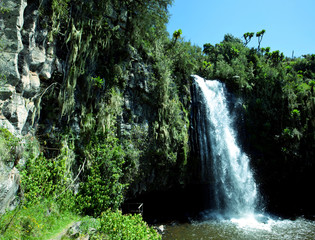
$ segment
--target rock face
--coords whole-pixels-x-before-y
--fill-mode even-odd
[[[0,215],[2,214],[7,210],[13,210],[18,202],[19,201],[17,195],[18,189],[19,191],[20,177],[19,172],[15,167],[11,169],[2,162],[0,160]]]
[[[50,22],[41,22],[44,13],[40,16],[39,5],[49,5],[52,1],[40,0],[0,0],[0,2],[9,12],[0,13],[0,128],[5,128],[18,137],[36,133],[42,133],[46,134],[52,131],[57,131],[67,123],[74,133],[79,136],[82,126],[82,117],[87,109],[96,114],[98,110],[95,103],[105,96],[103,91],[87,89],[84,81],[68,80],[66,79],[71,69],[71,44],[65,44],[64,40],[48,40],[48,31],[43,25]],[[154,74],[149,62],[141,57],[140,51],[126,43],[125,48],[117,53],[123,55],[116,66],[111,69],[120,78],[116,81],[122,81],[124,85],[121,92],[122,113],[117,116],[117,129],[121,138],[131,139],[135,135],[142,140],[137,146],[131,143],[128,147],[130,151],[140,155],[139,151],[143,151],[141,143],[145,144],[148,137],[153,131],[153,125],[157,118],[158,112],[152,101],[152,75]],[[0,188],[0,210],[9,207],[18,190],[18,185],[13,184],[18,178],[18,171],[14,170],[14,164],[10,166],[0,160],[0,179],[2,184]],[[154,183],[159,176],[153,167],[141,159],[136,167],[138,172],[139,165],[147,165],[146,170],[134,186],[134,192],[142,192],[147,190],[149,185]],[[104,69],[102,65],[107,63],[112,64],[116,63],[110,59],[117,55],[104,54],[107,58],[92,59],[86,63],[86,68],[90,67],[89,71],[98,74],[97,68]],[[112,28],[119,22],[121,32],[127,27],[127,10],[122,8],[120,12],[112,12]],[[65,105],[72,100],[72,94],[74,103],[67,116],[60,110],[60,100]],[[49,99],[45,95],[50,86],[58,86],[52,92]],[[41,107],[41,118],[37,117]],[[103,87],[108,83],[106,79]],[[61,92],[65,89],[70,91]],[[97,96],[93,95],[97,91]],[[77,46],[73,45],[75,50]]]
[[[35,106],[41,94],[44,89],[41,82],[49,78],[54,70],[56,61],[54,44],[49,44],[46,39],[47,34],[47,30],[40,28],[37,20],[39,12],[38,11],[39,1],[33,0],[4,0],[0,2],[9,12],[0,13],[0,126],[7,129],[17,137],[28,134],[32,130],[34,123],[33,118],[37,110]],[[0,215],[7,209],[13,209],[16,205],[20,178],[18,170],[14,166],[14,161],[7,162],[0,158]]]
[[[1,13],[0,18],[0,44],[1,48],[0,55],[0,71],[1,75],[0,94],[0,105],[1,109],[0,116],[0,127],[4,127],[8,129],[16,135],[25,135],[30,131],[34,123],[32,119],[36,110],[34,103],[39,99],[41,91],[43,90],[41,81],[50,78],[55,66],[55,49],[54,44],[47,43],[47,30],[39,28],[38,20],[38,1],[24,0],[4,0],[2,5],[10,11]]]

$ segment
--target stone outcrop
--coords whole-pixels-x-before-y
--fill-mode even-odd
[[[48,39],[48,31],[39,20],[46,18],[40,15],[39,7],[42,3],[48,5],[48,0],[0,0],[10,12],[0,13],[0,126],[7,129],[16,136],[32,135],[35,133],[48,135],[52,130],[58,132],[66,123],[72,129],[73,133],[79,137],[82,125],[80,107],[85,110],[91,108],[93,113],[97,113],[97,102],[105,96],[105,91],[96,91],[97,95],[86,96],[86,85],[82,79],[67,84],[67,79],[69,68],[66,63],[69,59],[71,48],[71,44],[59,39],[55,42]],[[122,113],[117,118],[117,129],[121,138],[131,139],[135,134],[144,143],[152,132],[152,127],[157,118],[158,113],[152,102],[152,75],[154,74],[149,62],[141,57],[140,51],[126,43],[126,48],[116,54],[124,54],[116,68],[113,69],[124,85],[120,93],[122,98]],[[0,188],[0,209],[7,208],[14,201],[19,186],[13,184],[18,177],[18,171],[12,166],[0,161],[0,178],[3,183]],[[155,181],[159,176],[153,167],[144,158],[139,160],[136,171],[143,165],[147,168],[142,170],[145,177],[138,178],[133,187],[133,193],[146,191],[149,185],[153,185]],[[121,31],[125,31],[127,24],[127,10],[123,9],[119,12],[112,11],[112,22],[111,27],[115,28],[118,22]],[[88,61],[87,68],[93,72],[102,65],[112,61],[105,58]],[[66,117],[58,109],[62,100],[65,106],[73,94],[74,103]],[[135,144],[131,143],[128,147],[130,151],[137,153],[145,150]],[[50,99],[42,98],[50,87],[59,85],[52,92]],[[167,182],[167,178],[163,178],[164,185],[156,184],[157,188],[162,188]],[[41,107],[41,117],[38,117],[39,110],[37,106]],[[47,23],[50,21],[48,16],[43,22]],[[70,88],[69,93],[62,90]],[[60,96],[65,98],[60,100]],[[14,178],[12,172],[14,168]],[[35,126],[39,126],[36,130]]]
[[[2,162],[0,160],[0,215],[4,213],[7,210],[13,210],[16,206],[19,201],[17,194],[20,184],[20,177],[19,172],[14,166],[12,169],[10,168]]]
[[[0,2],[8,11],[0,14],[0,117],[0,127],[6,128],[17,137],[28,134],[33,128],[34,123],[33,118],[37,110],[35,106],[45,89],[42,82],[50,78],[55,68],[56,64],[55,49],[54,44],[47,42],[47,30],[41,29],[37,20],[39,14],[38,9],[40,1],[32,0],[4,0]],[[7,209],[13,209],[16,205],[18,201],[17,192],[19,191],[20,177],[19,172],[14,166],[14,161],[6,161],[0,157],[0,215]]]
[[[34,103],[37,101],[44,89],[41,80],[45,81],[50,78],[56,65],[55,49],[54,44],[47,42],[47,30],[40,28],[38,21],[39,10],[38,12],[39,1],[23,0],[4,0],[3,4],[9,11],[0,14],[0,44],[1,48],[0,55],[0,71],[1,75],[0,94],[0,105],[1,109],[0,116],[0,127],[7,128],[16,135],[24,135],[28,133],[34,123],[32,118],[37,110]]]

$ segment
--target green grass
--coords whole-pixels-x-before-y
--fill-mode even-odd
[[[21,206],[14,210],[15,211],[8,212],[4,215],[0,216],[0,240],[14,240],[18,239],[25,240],[31,240],[36,239],[47,240],[62,236],[61,239],[64,240],[70,239],[69,236],[65,235],[66,231],[74,222],[81,221],[80,230],[80,237],[89,234],[91,238],[89,239],[113,239],[143,240],[147,239],[154,240],[160,240],[161,236],[142,219],[141,215],[124,215],[119,211],[113,211],[109,209],[103,213],[99,218],[95,218],[88,216],[82,216],[66,211],[61,211],[57,204],[52,201],[47,200],[39,204],[26,208],[25,206]]]
[[[79,220],[81,218],[79,216],[67,211],[60,212],[58,206],[54,203],[50,201],[46,201],[42,203],[28,208],[22,206],[11,212],[8,212],[4,215],[0,217],[0,240],[21,239],[49,239],[53,237],[58,235],[63,229],[71,223]]]

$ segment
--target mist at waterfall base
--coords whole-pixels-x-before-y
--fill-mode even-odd
[[[209,202],[209,209],[200,213],[200,220],[187,224],[176,224],[167,227],[166,232],[162,239],[282,239],[315,239],[315,223],[311,221],[301,218],[294,221],[281,219],[263,212],[263,205],[260,197],[258,188],[253,175],[247,155],[242,151],[237,141],[237,135],[234,126],[234,116],[230,112],[225,86],[221,82],[214,80],[205,80],[198,76],[193,76],[194,80],[193,86],[194,90],[193,97],[193,103],[197,109],[194,112],[194,129],[200,160],[200,173],[202,181],[208,182],[209,189],[207,190]]]

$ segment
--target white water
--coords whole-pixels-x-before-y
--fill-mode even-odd
[[[213,209],[203,213],[204,221],[188,224],[182,224],[167,226],[165,235],[163,237],[164,240],[178,239],[187,240],[205,239],[226,240],[234,239],[237,240],[246,240],[250,239],[257,240],[265,239],[276,240],[286,240],[290,239],[309,240],[315,240],[315,222],[300,218],[294,221],[288,220],[284,220],[264,214],[257,213],[257,205],[258,191],[249,164],[249,159],[237,144],[235,132],[233,128],[233,118],[230,114],[225,93],[224,85],[217,81],[207,81],[195,75],[195,92],[193,98],[199,109],[195,117],[202,168],[202,178],[210,180],[210,185],[214,185],[211,192],[214,196],[215,205]]]
[[[194,76],[196,87],[199,95],[198,100],[204,109],[198,115],[198,130],[202,171],[202,175],[210,175],[209,180],[213,190],[209,193],[213,195],[214,203],[214,207],[213,211],[225,217],[234,218],[253,216],[256,208],[258,195],[257,187],[251,170],[249,164],[249,159],[245,153],[241,150],[237,143],[235,131],[233,128],[233,117],[229,111],[224,85],[220,82],[215,80],[205,80],[198,76]]]

